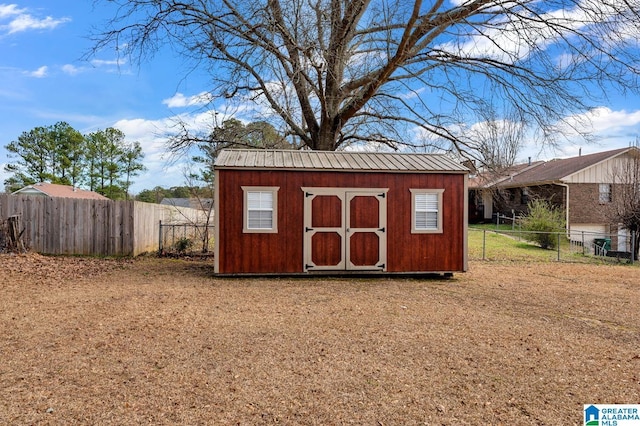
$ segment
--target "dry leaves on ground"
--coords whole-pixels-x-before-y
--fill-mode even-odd
[[[530,425],[582,424],[582,403],[637,403],[640,399],[640,274],[637,266],[597,266],[548,263],[472,263],[470,271],[450,279],[413,279],[379,278],[221,279],[213,276],[211,264],[170,259],[107,260],[30,255],[1,257],[0,312],[0,424],[255,424]]]

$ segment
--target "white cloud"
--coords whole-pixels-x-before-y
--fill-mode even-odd
[[[15,4],[0,4],[0,19],[3,19],[8,17],[22,14],[26,12],[26,10],[24,9],[18,9],[18,6]]]
[[[24,74],[35,78],[43,78],[47,76],[48,68],[47,66],[42,66],[37,69],[38,70],[32,71],[25,71]]]
[[[573,133],[570,127],[575,127],[589,132],[590,133],[605,135],[613,133],[619,133],[624,131],[624,129],[631,129],[640,125],[640,110],[632,111],[621,110],[615,111],[607,107],[599,107],[591,110],[586,113],[572,116],[566,119],[568,126],[562,129],[569,133]]]
[[[577,156],[580,152],[584,155],[610,149],[627,147],[640,133],[640,110],[631,111],[623,110],[613,110],[607,107],[599,107],[582,114],[573,115],[566,118],[564,123],[558,124],[558,130],[562,133],[561,144],[557,146],[542,146],[538,144],[532,144],[526,147],[523,159],[528,155],[536,159],[549,159],[558,157]],[[578,132],[585,132],[590,134],[590,140],[586,140]]]
[[[205,91],[193,96],[187,97],[181,93],[176,93],[173,97],[169,98],[163,100],[162,103],[166,105],[170,108],[179,108],[191,106],[196,106],[205,105],[209,103],[213,100],[211,94]]]
[[[66,64],[61,67],[61,68],[64,73],[73,76],[78,74],[85,70],[82,68],[80,68],[70,64]]]
[[[492,27],[484,30],[482,34],[469,35],[463,42],[451,42],[443,43],[439,48],[458,55],[486,57],[508,62],[519,59],[523,59],[530,55],[533,46],[543,50],[562,39],[570,38],[573,33],[582,31],[587,32],[590,25],[602,23],[614,18],[623,11],[629,11],[629,6],[620,1],[617,5],[607,4],[598,4],[597,13],[593,12],[595,6],[588,4],[591,0],[577,2],[575,8],[563,8],[555,10],[550,10],[538,16],[524,12],[509,15],[509,19],[495,20]],[[566,65],[567,58],[560,58],[560,64]],[[553,30],[549,28],[549,22],[554,26]],[[461,4],[457,0],[453,4]],[[544,1],[538,4],[544,5]],[[609,41],[603,40],[603,44]]]
[[[102,69],[110,73],[116,73],[125,74],[130,73],[128,69],[123,70],[123,67],[127,64],[127,60],[124,58],[117,58],[111,60],[95,59],[90,62],[93,67]]]
[[[179,158],[173,158],[167,149],[168,135],[174,134],[183,126],[187,128],[191,134],[208,134],[215,122],[215,113],[211,111],[194,114],[182,114],[177,116],[155,120],[139,118],[119,120],[111,126],[120,130],[124,133],[127,141],[135,141],[139,142],[145,155],[143,162],[149,170],[137,178],[131,191],[138,192],[143,189],[150,189],[156,186],[170,187],[184,184],[185,179],[183,171],[189,158],[185,157]]]
[[[68,18],[54,18],[50,16],[43,18],[35,17],[29,13],[27,9],[21,9],[15,4],[0,4],[0,20],[8,20],[7,23],[0,24],[0,30],[7,34],[13,34],[30,30],[42,30],[53,29],[71,20]]]
[[[96,67],[109,66],[121,66],[125,64],[126,60],[118,58],[118,59],[109,60],[95,59],[91,61],[91,64]]]
[[[406,92],[400,95],[401,98],[407,100],[418,98],[426,91],[426,87],[420,87],[420,88]]]
[[[67,18],[55,19],[51,17],[47,17],[44,19],[39,19],[35,18],[30,15],[21,15],[10,22],[7,26],[9,34],[35,29],[53,29],[61,24],[70,21]]]

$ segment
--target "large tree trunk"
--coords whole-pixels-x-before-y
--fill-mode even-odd
[[[335,151],[338,147],[338,141],[341,129],[338,124],[339,119],[325,119],[320,124],[320,128],[313,149],[323,151]]]

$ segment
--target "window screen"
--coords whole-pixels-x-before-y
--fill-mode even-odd
[[[411,233],[443,233],[443,197],[444,189],[410,189],[412,196],[412,214]]]
[[[439,227],[438,219],[439,203],[439,197],[437,193],[423,193],[419,194],[415,194],[415,230],[437,230]]]
[[[277,209],[278,200],[277,195],[279,187],[262,187],[258,186],[252,187],[243,187],[244,198],[243,217],[243,232],[248,233],[277,233],[278,214]]]
[[[273,193],[269,191],[258,191],[260,192],[251,191],[247,193],[247,227],[250,229],[273,229]]]

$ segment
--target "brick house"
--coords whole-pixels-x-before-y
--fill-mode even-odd
[[[639,153],[637,147],[629,147],[587,155],[527,164],[514,167],[495,177],[488,179],[481,176],[470,179],[470,209],[482,210],[483,214],[481,219],[490,220],[493,214],[498,213],[508,216],[526,213],[528,202],[532,199],[545,199],[565,211],[567,229],[572,240],[581,241],[586,234],[585,243],[590,243],[598,234],[607,235],[617,232],[619,236],[626,235],[625,230],[618,229],[618,224],[610,223],[606,214],[606,208],[615,198],[618,185],[613,183],[616,170],[622,170],[622,164]],[[626,238],[619,238],[620,243],[622,245]],[[477,204],[482,204],[484,208],[478,209]],[[624,247],[617,247],[618,250],[628,250]]]
[[[501,204],[500,200],[504,197],[500,197],[499,184],[528,169],[536,166],[542,163],[542,161],[532,163],[518,164],[503,170],[497,171],[484,171],[476,173],[469,177],[469,198],[468,203],[469,209],[468,216],[470,223],[475,223],[491,221]]]

